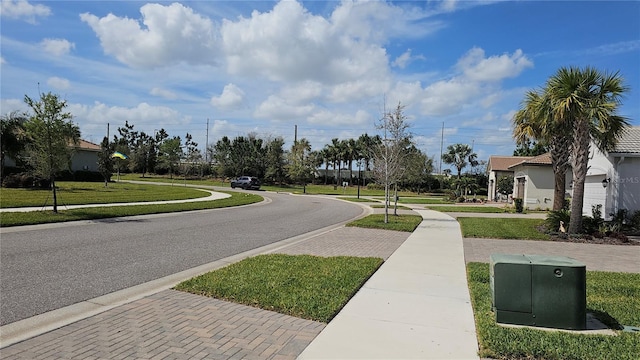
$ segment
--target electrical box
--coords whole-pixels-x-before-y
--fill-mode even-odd
[[[492,295],[492,308],[496,315],[496,322],[501,323],[565,329],[582,330],[586,329],[586,265],[572,258],[558,256],[532,255],[492,254],[490,258],[490,283]]]

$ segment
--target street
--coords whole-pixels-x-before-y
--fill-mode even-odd
[[[39,314],[166,276],[242,252],[348,220],[362,214],[362,208],[357,205],[325,198],[258,192],[270,201],[250,206],[182,213],[142,216],[86,222],[38,226],[25,228],[6,228],[0,230],[0,326]]]

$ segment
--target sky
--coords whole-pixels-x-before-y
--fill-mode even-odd
[[[40,93],[53,92],[65,100],[83,139],[99,144],[109,129],[111,139],[127,120],[136,130],[152,134],[163,127],[172,136],[191,134],[202,150],[224,136],[232,138],[252,133],[266,139],[282,136],[288,149],[296,138],[306,138],[317,151],[334,138],[345,139],[380,133],[376,126],[384,113],[401,104],[416,145],[439,163],[441,149],[456,143],[468,144],[485,161],[492,155],[512,155],[515,145],[512,136],[511,118],[521,105],[525,91],[539,89],[559,68],[592,66],[603,72],[620,73],[629,89],[618,112],[640,127],[640,1],[263,1],[57,1],[1,0],[0,35],[0,114],[28,110],[23,97],[38,98]]]

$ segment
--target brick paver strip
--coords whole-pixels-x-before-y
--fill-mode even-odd
[[[552,255],[571,257],[584,263],[587,270],[636,273],[640,273],[640,246],[624,245],[612,245],[543,241],[517,240],[489,239],[465,238],[464,243],[465,262],[489,262],[489,258],[492,253]]]
[[[282,360],[295,359],[326,325],[322,323],[293,317],[265,310],[173,290],[167,290],[110,310],[0,350],[0,358],[5,359],[238,359],[267,359]],[[277,251],[281,253],[326,256],[359,256],[388,258],[411,233],[342,227]]]

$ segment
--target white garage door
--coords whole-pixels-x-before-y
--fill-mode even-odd
[[[592,206],[598,204],[602,205],[601,212],[603,217],[606,217],[605,210],[606,189],[602,185],[602,181],[605,175],[596,175],[594,176],[587,176],[585,183],[585,189],[583,207],[583,215],[590,216],[592,215]]]

